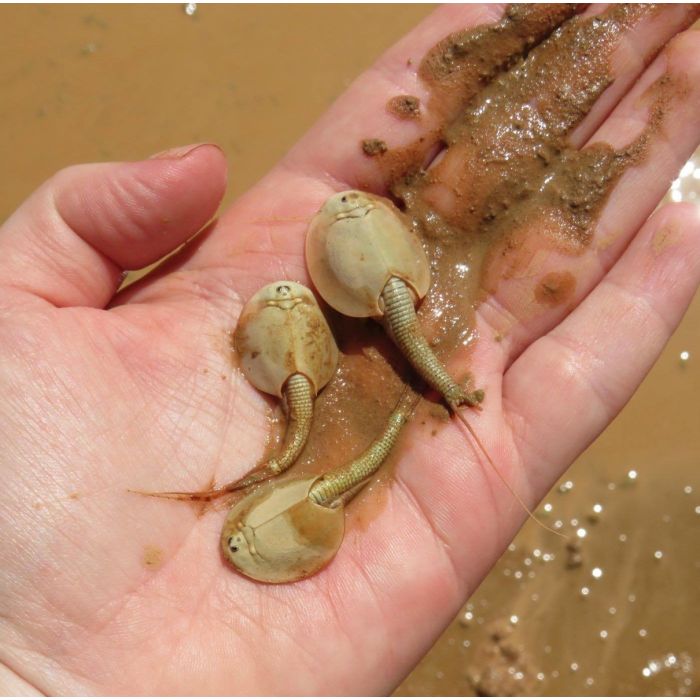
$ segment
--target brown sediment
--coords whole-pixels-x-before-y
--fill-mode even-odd
[[[389,99],[387,103],[387,111],[400,119],[416,119],[420,117],[420,101],[417,97],[409,95],[399,95]]]
[[[577,280],[571,272],[537,272],[541,251],[581,254],[589,246],[597,217],[623,171],[644,159],[649,141],[662,124],[667,106],[682,88],[665,76],[644,97],[650,113],[649,124],[627,147],[617,150],[604,143],[578,150],[567,140],[611,82],[610,59],[624,32],[660,10],[647,5],[613,6],[593,17],[574,16],[579,6],[512,6],[499,24],[454,34],[429,51],[418,72],[431,89],[430,110],[447,116],[438,126],[445,148],[439,161],[429,171],[421,170],[425,136],[396,153],[387,152],[382,159],[390,188],[426,248],[431,263],[432,285],[418,312],[427,340],[442,360],[473,342],[473,313],[485,293],[497,291],[502,280],[533,277],[531,306],[567,304],[574,296]],[[357,454],[380,432],[397,399],[406,367],[375,322],[333,318],[341,354],[338,373],[318,399],[314,426],[299,466],[324,472],[349,455]],[[434,421],[435,406],[417,411],[420,419]],[[360,347],[375,349],[362,354]]]
[[[142,561],[144,566],[149,569],[158,569],[163,562],[164,554],[161,548],[153,545],[149,545],[144,548]]]
[[[361,144],[361,148],[365,155],[372,157],[384,154],[388,149],[387,144],[382,140],[374,138],[364,139]]]
[[[552,272],[545,275],[539,282],[535,288],[535,298],[539,303],[551,306],[557,306],[567,301],[573,294],[575,290],[576,282],[574,275],[569,272]]]

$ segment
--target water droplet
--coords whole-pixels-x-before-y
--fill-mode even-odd
[[[594,513],[599,514],[603,511],[603,507],[602,505],[597,503],[596,505],[595,503],[592,509]]]
[[[656,560],[660,560],[663,556],[663,552],[659,550],[658,550],[654,552],[654,557]]]
[[[556,529],[561,529],[563,526],[563,522],[562,520],[558,520],[553,523],[553,528]]]
[[[551,503],[546,503],[545,505],[544,503],[543,509],[546,513],[550,513],[552,511],[553,507]]]
[[[590,686],[594,685],[594,679],[590,677],[586,679],[586,685],[590,687]]]
[[[623,533],[621,533],[618,537],[619,541],[623,543],[627,541],[627,535]]]
[[[694,510],[696,514],[700,515],[700,505],[697,505]]]
[[[594,567],[591,573],[593,577],[597,579],[601,578],[603,574],[603,570],[599,567]]]
[[[519,671],[514,674],[514,678],[517,680],[521,680],[524,678],[524,674],[520,671]]]
[[[574,485],[573,481],[569,480],[567,480],[567,481],[560,485],[558,489],[560,493],[566,493],[572,490],[574,486]]]
[[[579,666],[577,662],[572,662],[570,665],[570,669],[575,672],[576,671],[578,670]]]
[[[589,595],[590,591],[591,590],[587,587],[585,586],[581,588],[580,591],[581,596],[585,597]]]
[[[627,479],[631,481],[632,481],[636,480],[638,476],[638,472],[634,469],[632,469],[628,471],[627,475]]]
[[[537,557],[538,559],[541,555],[541,550],[539,549],[534,549],[533,552],[533,556]]]
[[[642,675],[647,678],[651,676],[651,670],[647,667],[646,667],[642,669]]]
[[[536,677],[539,682],[544,681],[545,677],[545,674],[541,672],[537,673]]]
[[[638,633],[641,638],[645,638],[647,635],[648,634],[646,629],[642,628],[638,631]]]
[[[688,495],[692,494],[693,490],[692,486],[688,485],[687,485],[683,488],[683,492]]]
[[[188,16],[192,16],[196,13],[197,9],[197,3],[189,2],[184,5],[184,11]]]
[[[462,644],[465,648],[469,648],[471,643],[470,640],[465,640],[467,639],[463,640]]]
[[[573,527],[577,527],[578,525],[578,519],[574,518],[573,517],[570,521],[571,526]]]
[[[608,634],[607,630],[601,630],[599,633],[600,638],[603,639],[607,639],[608,635]]]
[[[516,545],[513,543],[511,543],[508,547],[508,551],[513,552],[516,550]]]
[[[576,531],[577,536],[580,538],[584,538],[586,537],[587,533],[586,529],[582,528],[578,528]]]
[[[519,619],[517,615],[511,615],[509,619],[510,619],[511,624],[515,625],[518,623]]]
[[[532,563],[532,559],[528,557],[529,558],[525,558],[523,563],[524,563],[525,566],[530,566]]]
[[[515,579],[520,580],[523,576],[523,572],[519,570],[517,571],[515,571],[514,576]]]
[[[690,357],[690,355],[689,351],[682,351],[680,354],[680,360],[683,364],[687,363]]]
[[[615,607],[610,607],[608,610],[609,614],[611,615],[615,615],[617,611]]]

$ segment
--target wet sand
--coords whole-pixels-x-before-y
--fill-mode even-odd
[[[456,620],[427,657],[398,690],[399,694],[537,693],[542,694],[697,694],[699,642],[691,621],[700,609],[696,536],[700,488],[696,475],[700,446],[696,435],[700,310],[697,300],[643,387],[607,432],[580,458],[563,481],[573,481],[572,489],[556,490],[545,501],[553,506],[541,516],[587,531],[574,551],[529,524],[469,603],[470,619]],[[2,8],[12,59],[0,69],[7,99],[0,115],[6,133],[14,134],[5,168],[14,174],[0,194],[0,217],[4,218],[28,192],[58,167],[79,161],[141,157],[179,143],[214,139],[227,150],[233,170],[228,202],[263,174],[362,69],[429,11],[424,7],[405,7],[400,14],[388,7],[202,7],[190,17],[180,7],[82,7]],[[292,90],[273,62],[261,59],[257,49],[271,41],[294,63],[293,70],[309,77],[308,86],[295,84]],[[351,361],[363,363],[363,355],[347,355],[352,359],[338,379],[345,387],[335,398],[361,393]],[[563,280],[542,280],[542,303],[557,303]],[[362,23],[363,44],[334,29],[348,21]],[[384,354],[371,356],[378,373],[386,372]],[[38,55],[24,37],[27,32],[46,49]],[[370,429],[360,422],[345,428],[357,435]],[[320,51],[330,59],[321,66],[316,59]],[[134,115],[133,105],[141,104],[142,114]],[[679,360],[683,350],[691,354],[686,362]],[[700,183],[690,172],[685,181]]]

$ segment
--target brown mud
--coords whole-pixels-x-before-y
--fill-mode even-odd
[[[409,95],[398,95],[387,101],[387,111],[400,119],[416,119],[420,117],[420,101],[417,97]]]
[[[700,651],[693,621],[700,607],[697,582],[698,462],[697,412],[700,306],[697,302],[638,394],[599,441],[580,458],[564,480],[575,484],[547,496],[552,509],[539,511],[549,525],[586,530],[575,551],[530,523],[429,655],[398,690],[399,694],[697,694]],[[8,58],[0,68],[5,97],[0,122],[13,137],[4,160],[9,177],[0,193],[0,218],[4,219],[31,190],[58,168],[74,162],[140,157],[182,143],[204,140],[220,142],[235,164],[227,202],[261,177],[353,78],[431,9],[417,6],[299,7],[203,6],[190,16],[177,6],[7,6],[2,9]],[[512,6],[499,23],[450,36],[432,50],[419,69],[433,96],[420,107],[420,120],[438,114],[440,125],[412,147],[374,159],[431,250],[437,283],[420,311],[424,326],[442,354],[474,341],[470,319],[482,285],[491,293],[503,279],[521,276],[528,265],[531,222],[537,197],[518,189],[518,167],[536,185],[549,167],[559,179],[562,195],[548,187],[549,225],[537,244],[573,253],[587,249],[589,229],[620,172],[644,156],[644,140],[619,155],[604,145],[583,153],[567,149],[566,138],[610,80],[608,59],[621,31],[641,13],[659,10],[613,9],[595,22],[566,21],[579,9],[573,6]],[[316,426],[301,465],[306,469],[337,464],[337,444],[366,446],[399,397],[403,367],[377,323],[350,323],[330,313],[330,322],[346,355],[335,382],[318,398]],[[539,307],[566,305],[576,290],[575,275],[562,268],[532,280],[526,303]],[[547,95],[540,120],[521,110],[520,127],[508,114],[521,89],[506,71],[520,75],[539,95]],[[374,482],[350,509],[349,527],[368,527],[387,490]],[[658,127],[678,85],[658,84],[646,95]],[[566,70],[565,51],[584,51],[595,67],[586,77]],[[437,424],[448,417],[440,404],[427,404],[415,420]],[[271,44],[285,57],[285,71],[273,60],[250,60]],[[482,115],[474,107],[486,92],[497,98]],[[448,149],[426,174],[426,161],[444,144]],[[362,43],[350,32],[338,32],[338,26],[363,26]],[[555,71],[563,71],[560,99],[551,90]],[[314,76],[309,83],[287,80],[289,74]],[[674,236],[669,232],[655,242],[661,250]],[[133,104],[143,104],[143,116],[133,120]],[[700,180],[700,161],[686,181]],[[493,138],[497,124],[505,129],[504,140]],[[445,318],[461,319],[454,331]],[[497,185],[491,195],[482,177]],[[639,476],[628,484],[630,468]]]

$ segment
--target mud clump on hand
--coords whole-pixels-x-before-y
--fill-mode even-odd
[[[388,149],[387,144],[382,140],[374,138],[369,139],[364,139],[361,143],[361,148],[365,155],[372,157],[379,156],[385,153]]]
[[[387,103],[387,111],[400,119],[418,119],[420,116],[420,100],[416,97],[409,95],[399,95],[390,99]]]

